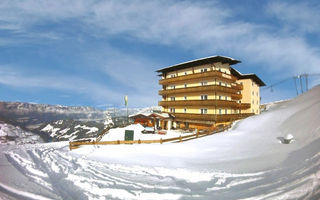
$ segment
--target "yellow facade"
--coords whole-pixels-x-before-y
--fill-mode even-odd
[[[159,81],[163,89],[159,93],[162,97],[162,101],[158,103],[163,107],[162,111],[172,114],[175,117],[173,122],[174,126],[191,127],[205,127],[213,129],[219,125],[227,124],[234,120],[239,119],[254,114],[259,114],[260,97],[259,86],[264,84],[261,80],[254,75],[243,75],[229,66],[240,62],[227,57],[216,56],[188,62],[169,67],[157,71],[161,73],[162,80]]]
[[[237,80],[238,83],[243,84],[242,96],[241,102],[244,103],[249,103],[251,106],[251,108],[241,111],[244,113],[249,113],[260,114],[260,87],[251,79],[240,79],[242,80]]]

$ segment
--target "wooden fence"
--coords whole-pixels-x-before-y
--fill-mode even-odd
[[[163,139],[161,138],[158,140],[140,140],[126,141],[122,140],[112,141],[100,141],[103,135],[104,135],[108,132],[104,130],[98,137],[102,136],[99,140],[93,141],[92,142],[86,141],[79,141],[69,142],[69,146],[70,150],[78,148],[79,146],[86,145],[108,145],[127,144],[144,144],[159,143],[161,144],[167,142],[182,142],[202,137],[210,135],[227,130],[232,126],[230,125],[223,127],[211,132],[207,130],[203,132],[199,132],[198,130],[196,134],[195,134],[183,136],[180,135],[179,137]]]

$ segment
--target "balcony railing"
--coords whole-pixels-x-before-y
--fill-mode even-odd
[[[180,94],[183,93],[206,92],[221,92],[235,94],[239,91],[233,88],[224,86],[214,85],[209,85],[207,86],[202,86],[192,87],[173,89],[161,90],[159,91],[159,95]]]
[[[241,100],[242,99],[242,95],[240,94],[231,94],[231,99],[234,100]]]
[[[159,102],[159,106],[200,106],[208,106],[227,107],[241,109],[246,109],[250,108],[250,104],[244,103],[238,103],[234,101],[224,100],[182,100],[180,101],[161,101]]]
[[[238,90],[243,90],[243,85],[242,84],[234,83],[235,84],[231,84],[231,88]]]
[[[218,115],[212,114],[196,114],[178,113],[169,113],[172,114],[175,118],[177,120],[182,120],[180,121],[187,120],[208,121],[221,122],[235,121],[236,120],[241,119],[254,115],[254,113],[250,113],[232,114],[216,114]]]
[[[184,82],[188,80],[204,80],[204,78],[212,77],[213,78],[218,78],[222,80],[230,83],[234,83],[237,79],[234,76],[217,71],[209,71],[207,72],[197,73],[186,75],[178,76],[170,78],[167,78],[159,80],[159,84],[163,85],[167,85],[178,82]]]

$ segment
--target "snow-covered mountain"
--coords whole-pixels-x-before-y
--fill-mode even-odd
[[[38,130],[41,134],[45,134],[49,141],[61,141],[88,140],[94,140],[104,129],[109,128],[113,126],[113,121],[112,123],[111,117],[105,119],[104,123],[92,121],[85,121],[63,120],[59,120],[51,123],[45,124],[39,127]]]
[[[29,131],[38,134],[45,142],[52,141],[70,140],[79,139],[86,139],[95,137],[105,128],[113,126],[113,121],[109,112],[85,106],[81,107],[56,105],[38,104],[14,102],[0,102],[0,119],[14,126],[19,126]]]
[[[66,120],[89,121],[94,121],[103,123],[106,118],[108,118],[109,114],[108,112],[90,107],[82,106],[66,106],[58,105],[38,104],[15,102],[0,102],[0,119],[3,119],[15,125],[19,125],[26,128],[30,130],[36,129],[42,125],[43,123],[47,123],[59,120]]]
[[[128,114],[130,115],[142,112],[151,111],[161,111],[161,107],[159,106],[150,106],[152,107],[138,108],[128,108]],[[109,108],[108,110],[107,108],[108,114],[109,112],[112,117],[126,117],[127,115],[127,109],[125,108],[117,109],[113,108]]]
[[[1,121],[0,122],[0,144],[27,144],[31,143],[32,144],[36,143],[43,142],[39,135],[33,133],[28,131],[26,131],[17,126],[14,126],[10,124],[5,123]]]

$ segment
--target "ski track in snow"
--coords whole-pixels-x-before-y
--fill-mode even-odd
[[[31,181],[48,190],[55,193],[63,199],[170,199],[278,199],[299,198],[318,195],[319,190],[314,190],[315,187],[319,189],[319,183],[320,173],[319,169],[320,163],[320,154],[317,153],[304,160],[299,166],[278,168],[268,171],[263,171],[251,173],[236,174],[232,173],[209,171],[197,171],[185,169],[173,169],[161,167],[150,167],[105,163],[92,160],[88,160],[85,156],[79,157],[75,157],[69,154],[67,143],[62,143],[65,145],[59,144],[58,148],[51,145],[38,145],[35,148],[27,144],[25,149],[20,148],[6,152],[5,154],[10,163]],[[32,196],[31,194],[22,192],[18,194],[29,199],[38,199],[38,195]],[[9,191],[2,188],[6,187],[3,183],[0,187],[0,191]]]

